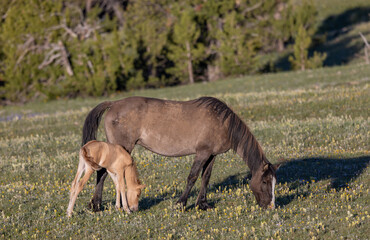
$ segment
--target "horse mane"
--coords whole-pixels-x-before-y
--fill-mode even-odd
[[[245,123],[240,119],[238,115],[233,112],[225,103],[218,99],[213,97],[202,97],[195,100],[195,103],[198,103],[198,107],[203,105],[207,108],[212,109],[215,115],[223,117],[222,118],[223,125],[228,118],[229,120],[227,124],[228,138],[231,143],[231,148],[236,152],[239,146],[243,149],[243,159],[246,163],[252,172],[260,166],[262,162],[268,162],[258,142],[249,129]]]

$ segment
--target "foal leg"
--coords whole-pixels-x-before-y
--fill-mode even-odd
[[[109,173],[109,174],[111,177],[115,185],[116,191],[116,202],[115,206],[117,210],[119,210],[121,206],[120,197],[120,191],[118,183],[117,176],[113,173]]]
[[[211,174],[213,166],[215,160],[215,156],[212,155],[207,161],[203,167],[202,175],[202,179],[200,191],[196,201],[196,206],[200,207],[198,208],[204,210],[211,208],[211,206],[209,206],[207,202],[206,195],[207,189]]]
[[[70,217],[72,213],[74,203],[73,198],[75,194],[77,186],[78,181],[81,177],[85,169],[85,164],[83,160],[80,155],[80,159],[76,175],[72,183],[70,191],[70,198],[68,206],[67,213],[68,217]]]
[[[77,196],[81,191],[88,180],[94,171],[91,167],[85,164],[85,173],[83,177],[78,183],[77,185],[77,182],[73,188],[73,192],[71,188],[71,193],[69,205],[67,211],[68,217],[70,217],[72,213],[73,209],[73,207],[77,198]],[[74,188],[78,187],[77,188],[77,189]]]
[[[97,171],[97,181],[94,194],[89,204],[89,208],[94,210],[93,211],[95,212],[100,211],[100,207],[102,203],[102,194],[103,190],[104,182],[108,174],[106,169],[102,167],[102,169]],[[129,141],[126,139],[115,138],[112,134],[114,134],[106,129],[106,133],[107,139],[109,143],[118,144],[122,146],[129,154],[131,153],[135,145],[135,141]]]
[[[126,213],[130,214],[131,212],[128,205],[127,200],[126,192],[125,188],[125,183],[123,173],[119,173],[117,177],[118,183],[118,188],[120,192],[122,201],[123,208],[126,212]],[[118,202],[119,200],[119,194],[118,196]]]
[[[210,154],[209,153],[204,151],[205,152],[197,152],[194,161],[190,172],[187,179],[187,183],[185,191],[183,193],[177,202],[177,204],[181,204],[184,208],[185,207],[187,202],[188,196],[197,179],[201,169],[209,158]]]
[[[89,204],[89,208],[96,212],[100,210],[100,208],[102,201],[102,194],[104,183],[105,180],[108,174],[105,168],[101,168],[103,169],[97,171],[97,183],[95,188],[95,192]]]

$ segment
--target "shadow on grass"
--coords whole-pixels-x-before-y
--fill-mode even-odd
[[[310,182],[314,181],[317,182],[325,180],[330,180],[330,184],[327,189],[327,191],[334,189],[338,190],[347,186],[350,181],[358,177],[364,170],[370,162],[370,156],[365,156],[361,157],[343,159],[321,158],[312,158],[291,160],[288,162],[284,163],[277,173],[278,182],[283,183],[290,183],[289,190],[296,190],[295,194],[290,195],[283,197],[277,197],[276,201],[277,205],[282,206],[289,204],[294,199],[299,196],[303,196],[304,197],[309,194]]]
[[[208,187],[207,192],[215,192],[219,189],[237,189],[243,185],[247,184],[250,179],[251,175],[245,172],[234,175],[232,175],[219,182],[213,184]],[[168,199],[172,199],[176,202],[181,196],[182,192],[177,192],[173,197],[173,192],[166,192],[156,197],[149,197],[141,198],[139,202],[140,210],[146,210]],[[199,193],[199,189],[193,188],[189,195],[188,199],[192,197],[196,197]],[[208,204],[213,208],[218,201],[218,199],[208,200]],[[190,203],[190,206],[188,200],[188,205],[186,208],[186,210],[193,208],[195,208],[195,203]],[[201,177],[199,176],[197,181],[201,181]]]
[[[297,189],[296,193],[282,197],[277,196],[276,203],[279,206],[284,206],[290,203],[291,201],[299,196],[305,196],[310,194],[308,183],[313,181],[317,182],[330,179],[330,184],[327,190],[334,189],[340,190],[339,189],[347,186],[349,182],[358,177],[366,168],[370,161],[370,156],[343,159],[321,158],[315,158],[297,159],[286,162],[281,166],[277,173],[277,179],[278,183],[288,183],[290,190]],[[250,172],[242,172],[228,177],[221,181],[213,184],[208,187],[208,192],[215,192],[221,189],[236,189],[248,183],[251,177]],[[139,203],[140,210],[146,210],[168,199],[175,199],[175,201],[180,197],[181,192],[176,193],[174,197],[172,192],[166,192],[154,198],[150,197],[142,198]],[[197,188],[189,193],[189,198],[196,196],[200,192]],[[208,203],[213,206],[220,200],[214,199]],[[194,208],[196,204],[192,203],[185,209]]]
[[[370,7],[354,7],[356,8],[349,9],[339,14],[330,16],[325,19],[318,28],[312,39],[313,40],[309,50],[309,56],[312,56],[315,51],[322,53],[324,52],[328,55],[324,62],[324,66],[333,66],[345,64],[363,54],[364,43],[361,39],[360,35],[350,36],[350,31],[354,29],[358,24],[370,21],[369,11],[370,13]],[[291,54],[283,54],[275,63],[275,68],[281,71],[288,71],[291,67],[290,63],[288,59]],[[365,36],[370,33],[367,30],[366,32],[362,32]]]
[[[292,160],[283,164],[279,170],[277,174],[278,182],[285,183],[285,182],[290,183],[298,180],[313,181],[311,180],[319,181],[324,180],[331,179],[331,188],[339,189],[343,187],[347,186],[350,181],[360,175],[370,162],[370,156],[365,156],[361,157],[343,159],[321,158],[312,158]]]
[[[339,33],[340,33],[341,29],[350,27],[357,24],[365,22],[368,22],[370,19],[369,15],[370,9],[370,7],[354,7],[356,8],[348,9],[341,13],[336,15],[332,15],[326,18],[319,27],[318,29],[318,33],[325,33],[333,31]],[[336,37],[334,36],[327,36],[330,37]]]

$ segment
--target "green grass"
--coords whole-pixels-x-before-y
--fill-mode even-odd
[[[48,103],[37,102],[21,106],[4,107],[0,109],[0,169],[0,238],[7,239],[51,238],[94,239],[132,239],[241,239],[340,239],[368,239],[370,219],[369,119],[370,99],[369,83],[370,67],[365,65],[321,69],[313,71],[282,73],[232,79],[211,83],[135,92],[96,99],[60,100]],[[259,141],[271,162],[275,163],[282,159],[285,163],[278,172],[278,182],[276,187],[277,209],[265,211],[259,208],[249,188],[247,177],[250,171],[240,158],[231,152],[217,156],[207,196],[209,201],[216,208],[202,212],[193,207],[200,186],[198,181],[192,192],[185,211],[175,210],[175,203],[185,187],[185,181],[190,169],[193,157],[169,158],[156,155],[137,146],[133,153],[142,180],[147,186],[141,197],[139,211],[130,215],[114,210],[115,192],[112,180],[106,180],[103,198],[104,211],[95,214],[87,209],[87,204],[92,196],[95,179],[91,179],[77,200],[72,218],[68,219],[66,215],[70,185],[76,172],[83,121],[89,110],[101,101],[117,99],[131,95],[138,95],[172,99],[189,99],[205,95],[215,96],[225,101],[243,118]],[[103,141],[104,135],[101,128],[98,138]]]

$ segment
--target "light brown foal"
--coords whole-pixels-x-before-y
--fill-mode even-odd
[[[121,204],[120,198],[122,199],[123,209],[128,213],[138,210],[138,201],[141,193],[141,189],[146,185],[142,185],[138,179],[137,169],[131,157],[120,145],[97,141],[94,140],[87,143],[80,149],[79,156],[79,163],[77,173],[72,183],[70,195],[70,199],[67,211],[67,215],[70,217],[72,213],[75,202],[80,191],[81,191],[93,172],[105,168],[113,180],[116,188],[116,208],[120,210]],[[127,184],[127,195],[125,191],[125,179]],[[84,171],[85,173],[83,178],[79,181]]]

